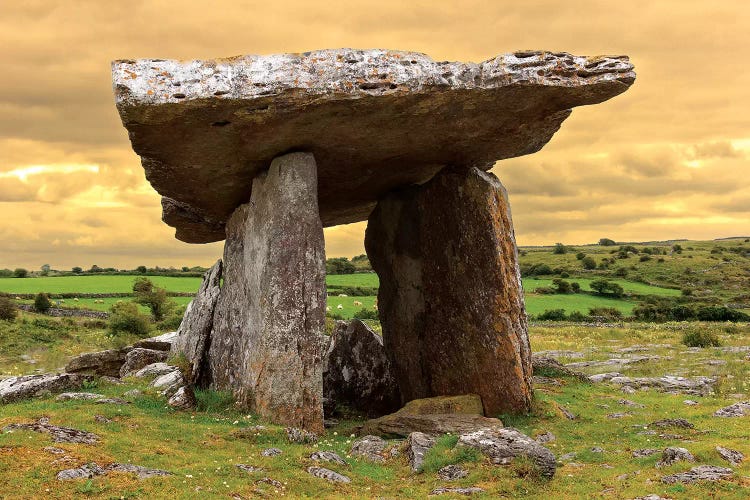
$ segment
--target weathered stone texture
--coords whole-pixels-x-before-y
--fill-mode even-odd
[[[339,49],[263,56],[251,55],[218,60],[184,61],[150,59],[114,61],[112,71],[117,108],[152,185],[163,197],[164,221],[177,228],[177,239],[196,243],[225,239],[225,224],[237,207],[248,200],[252,179],[280,153],[302,149],[313,153],[318,163],[321,218],[326,226],[365,220],[379,197],[392,189],[426,181],[446,165],[458,164],[489,169],[496,160],[532,153],[540,149],[560,127],[572,107],[602,102],[627,90],[636,77],[628,57],[582,57],[560,52],[526,51],[501,55],[481,63],[435,62],[424,54],[400,51]]]
[[[66,373],[64,374],[45,374],[18,376],[10,377],[0,381],[0,403],[8,403],[51,393],[64,391],[80,388],[85,381],[89,381],[93,378],[86,375],[70,374]]]
[[[268,172],[256,177],[250,201],[236,210],[228,223],[224,257],[224,282],[215,311],[209,351],[210,381],[216,389],[231,389],[240,403],[271,421],[319,433],[323,433],[322,380],[324,346],[323,339],[325,311],[325,260],[323,231],[318,212],[316,166],[312,154],[293,153],[274,159]]]
[[[221,291],[222,261],[218,260],[204,275],[202,283],[195,297],[188,306],[171,349],[172,354],[182,354],[190,365],[187,375],[189,383],[201,386],[206,386],[208,377],[207,370],[208,361],[205,355],[209,347],[215,307]]]
[[[502,428],[503,424],[499,419],[484,417],[482,403],[478,395],[461,395],[463,396],[440,397],[412,400],[397,412],[375,419],[368,420],[363,426],[360,432],[366,434],[389,436],[393,435],[406,437],[415,432],[423,433],[434,436],[449,433],[464,433],[486,428]]]
[[[388,195],[379,202],[369,219],[365,240],[365,245],[373,267],[381,279],[378,300],[384,341],[404,401],[432,396],[473,393],[480,394],[487,415],[527,410],[531,402],[531,357],[516,248],[510,211],[504,187],[495,176],[478,169],[449,168],[442,171],[428,183]]]
[[[168,356],[168,351],[149,349],[140,347],[131,349],[126,355],[124,364],[120,368],[119,373],[121,377],[124,377],[154,363],[165,362]]]
[[[127,347],[120,349],[113,349],[97,352],[85,353],[77,356],[70,360],[64,369],[68,373],[88,373],[103,376],[120,377],[120,369],[125,362],[127,353],[131,348]]]
[[[395,411],[400,407],[401,399],[397,384],[391,372],[391,365],[383,346],[382,338],[360,320],[355,319],[348,322],[344,321],[337,322],[331,336],[323,379],[324,398],[333,406],[337,404],[345,404],[352,408],[366,412],[372,418]]]

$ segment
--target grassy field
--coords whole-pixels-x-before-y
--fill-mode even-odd
[[[456,436],[445,436],[428,455],[424,472],[411,473],[404,453],[379,465],[353,457],[348,453],[359,421],[344,421],[328,430],[317,445],[288,444],[282,429],[259,421],[256,416],[234,410],[225,394],[209,392],[199,394],[200,408],[192,412],[173,412],[146,383],[130,380],[121,387],[100,382],[85,390],[118,397],[136,387],[145,393],[125,406],[100,405],[87,402],[56,402],[52,396],[0,406],[0,428],[11,423],[32,421],[46,414],[53,424],[88,430],[102,436],[99,445],[54,444],[47,435],[23,431],[0,434],[0,495],[3,499],[48,498],[255,498],[262,497],[371,499],[376,498],[425,498],[436,486],[478,486],[486,490],[473,498],[575,499],[584,498],[632,498],[652,493],[677,500],[703,498],[746,499],[750,490],[750,461],[734,467],[735,475],[730,481],[671,486],[658,481],[664,475],[683,471],[698,464],[726,466],[714,449],[717,444],[749,454],[747,418],[719,419],[711,415],[716,409],[745,398],[750,390],[750,362],[742,360],[747,353],[733,353],[721,348],[688,349],[679,342],[686,324],[632,325],[625,328],[595,328],[579,326],[532,327],[530,334],[533,350],[570,350],[580,353],[571,360],[598,360],[621,355],[624,348],[644,349],[637,354],[658,355],[662,358],[628,365],[620,370],[628,376],[672,375],[710,375],[720,379],[715,394],[704,397],[689,396],[700,404],[685,406],[686,396],[647,391],[625,396],[613,385],[584,383],[571,378],[559,378],[559,385],[536,385],[533,413],[522,416],[501,416],[506,424],[514,426],[533,437],[549,431],[557,438],[546,445],[557,457],[574,452],[575,458],[564,460],[552,481],[541,480],[523,460],[508,467],[495,466],[477,454],[458,454],[449,450]],[[81,320],[59,320],[24,314],[11,336],[7,327],[0,328],[0,372],[8,373],[8,360],[29,369],[63,362],[65,357],[81,351],[114,346],[115,342]],[[57,471],[93,461],[101,465],[124,462],[168,470],[173,476],[140,480],[129,474],[114,473],[89,480],[56,482]],[[346,465],[322,464],[351,478],[351,484],[332,484],[306,474],[305,467],[315,464],[307,457],[315,450],[333,450],[346,460]],[[634,459],[633,449],[684,446],[696,457],[696,464],[681,462],[661,469],[655,466],[660,454]],[[679,430],[683,440],[641,433],[649,422],[665,418],[687,418],[696,430]],[[716,332],[725,346],[750,346],[750,325],[725,326],[704,324],[700,327]],[[436,469],[449,463],[459,463],[470,472],[467,478],[448,483],[437,478]],[[65,462],[43,450],[50,445],[62,448],[69,458]],[[261,422],[267,428],[242,438],[238,431]],[[264,468],[262,472],[247,473],[235,467],[238,462]],[[272,446],[284,451],[278,457],[263,457],[261,451]],[[557,407],[562,405],[577,416],[573,421],[564,418]],[[258,481],[265,476],[281,482],[282,489]],[[633,407],[618,403],[625,397],[643,406]],[[111,424],[94,421],[95,414],[111,419]],[[621,411],[627,415],[615,420],[607,416]],[[52,352],[65,355],[52,363]]]
[[[732,240],[663,242],[630,244],[638,253],[626,252],[621,255],[619,251],[624,245],[607,246],[591,245],[571,246],[565,254],[555,254],[552,247],[524,247],[520,249],[520,263],[523,269],[534,265],[545,264],[555,271],[554,275],[523,277],[527,312],[531,315],[538,315],[550,309],[563,309],[569,314],[575,311],[586,314],[593,307],[612,307],[629,316],[639,299],[631,295],[671,298],[680,297],[683,288],[689,290],[692,297],[721,305],[728,304],[750,314],[750,243],[741,238]],[[12,294],[45,292],[54,293],[127,293],[131,291],[135,276],[103,276],[44,277],[19,279],[15,278],[0,278],[0,291]],[[327,300],[332,313],[348,318],[362,307],[353,305],[355,300],[370,310],[375,302],[375,295],[338,297],[345,287],[358,287],[373,290],[379,286],[377,274],[371,273],[357,273],[346,275],[328,275],[326,281],[331,295]],[[534,293],[537,288],[551,286],[554,276],[565,275],[568,282],[579,282],[583,291],[590,291],[590,283],[596,279],[605,279],[616,282],[624,288],[624,298],[615,299],[587,294],[548,295]],[[200,284],[201,278],[151,276],[152,282],[172,292],[195,292]],[[93,299],[79,299],[78,303],[66,298],[64,306],[106,310],[118,299],[105,299],[103,304],[94,303]],[[582,253],[600,263],[606,260],[606,268],[585,271],[577,253]],[[189,298],[176,297],[176,303],[187,304]],[[679,253],[673,249],[673,245],[681,245]],[[645,254],[643,250],[659,254]]]
[[[9,293],[37,293],[42,291],[54,293],[126,293],[132,290],[133,276],[83,276],[81,277],[31,278],[20,279],[8,278],[0,280],[0,290]],[[634,301],[627,299],[615,299],[585,294],[563,295],[539,295],[532,293],[539,287],[549,287],[553,280],[542,278],[525,278],[523,282],[526,295],[526,305],[528,314],[537,315],[549,309],[564,309],[569,313],[575,311],[586,313],[592,307],[613,307],[629,315],[635,305]],[[345,318],[350,318],[363,307],[367,309],[372,309],[376,299],[375,295],[339,297],[335,292],[341,287],[359,287],[374,288],[378,286],[378,276],[372,272],[346,275],[329,275],[326,280],[333,294],[327,298],[331,314],[338,314]],[[193,292],[200,286],[200,278],[155,277],[150,277],[156,285],[174,292]],[[80,298],[76,301],[68,298],[57,304],[61,299],[55,299],[56,305],[64,307],[107,311],[113,303],[128,298],[106,298],[100,299]],[[622,285],[627,293],[656,295],[661,296],[675,296],[680,294],[679,290],[656,287],[618,279],[614,281]],[[583,290],[589,290],[590,278],[569,279],[579,282]],[[186,305],[191,299],[187,297],[172,297],[178,305]],[[354,302],[362,302],[362,306],[354,305]],[[24,304],[33,300],[23,300]],[[340,303],[343,309],[337,309]],[[95,300],[103,301],[98,304]]]

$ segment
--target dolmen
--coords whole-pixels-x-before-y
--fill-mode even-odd
[[[380,281],[378,300],[383,344],[402,403],[431,396],[479,394],[488,416],[529,410],[531,399],[531,357],[512,220],[506,192],[498,177],[488,172],[498,160],[534,153],[550,140],[574,107],[603,102],[627,90],[636,78],[627,56],[581,57],[562,52],[526,51],[504,54],[480,63],[436,62],[424,54],[398,51],[337,49],[301,53],[185,61],[150,59],[114,61],[112,71],[117,109],[150,183],[162,196],[163,221],[176,229],[176,239],[193,244],[225,240],[223,259],[206,274],[203,287],[184,318],[174,349],[189,361],[191,383],[233,392],[239,404],[276,423],[316,432],[323,431],[323,376],[327,343],[324,337],[326,292],[323,227],[368,220],[364,246]]]

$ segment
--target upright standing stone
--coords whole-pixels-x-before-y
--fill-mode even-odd
[[[209,351],[210,381],[216,389],[232,389],[240,404],[274,422],[315,432],[323,432],[322,389],[323,336],[325,316],[325,260],[323,230],[318,210],[316,163],[311,153],[292,153],[274,159],[268,171],[255,178],[249,203],[240,206],[227,223],[224,257],[224,282],[214,316],[214,324]]]
[[[188,383],[206,387],[209,376],[207,372],[208,364],[206,357],[206,353],[210,344],[210,336],[213,324],[213,318],[215,307],[221,291],[222,261],[218,260],[204,275],[202,283],[195,297],[190,303],[187,308],[172,347],[172,353],[184,355],[189,364]]]
[[[432,396],[475,393],[480,395],[487,415],[492,416],[502,412],[528,410],[531,400],[531,359],[516,246],[506,191],[495,176],[475,168],[446,168],[426,184],[391,193],[379,202],[369,219],[365,242],[368,255],[380,279],[378,300],[384,340],[404,401]]]

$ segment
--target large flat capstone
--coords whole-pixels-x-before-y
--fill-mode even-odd
[[[628,57],[582,57],[560,52],[528,51],[505,54],[480,63],[436,62],[424,54],[398,51],[341,49],[264,56],[250,55],[226,59],[185,61],[151,59],[114,61],[112,71],[117,107],[135,150],[141,156],[148,180],[163,197],[163,220],[176,228],[177,239],[198,244],[225,239],[225,225],[236,208],[250,199],[253,179],[270,164],[273,158],[290,151],[313,152],[318,168],[318,194],[322,224],[328,226],[366,220],[378,199],[397,188],[427,181],[447,164],[488,169],[498,160],[536,152],[553,137],[572,107],[602,102],[628,89],[636,77]]]

